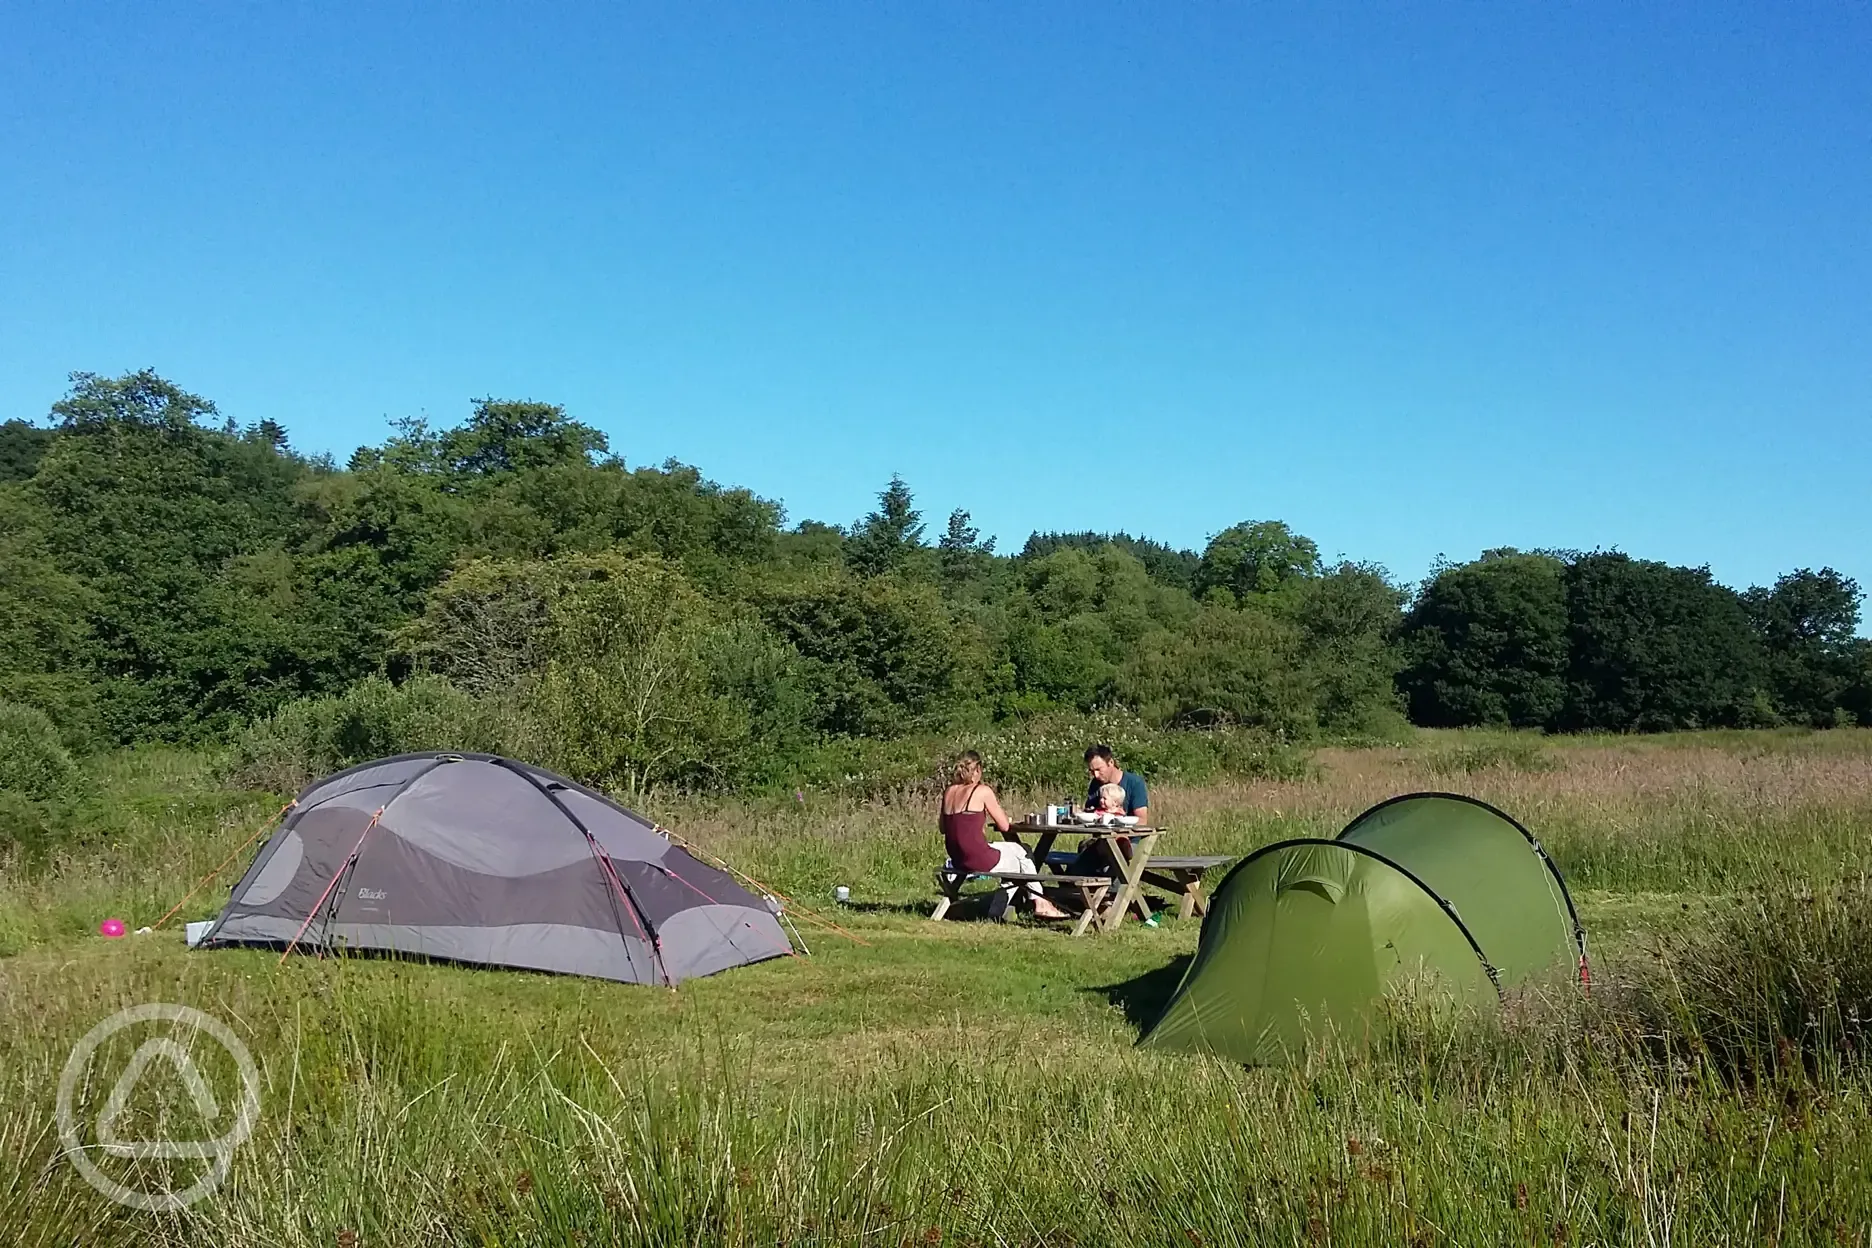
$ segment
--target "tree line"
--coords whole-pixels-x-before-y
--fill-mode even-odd
[[[1196,553],[1125,533],[1035,533],[1018,553],[996,551],[961,510],[930,526],[905,481],[892,479],[871,512],[845,524],[788,520],[780,503],[710,481],[690,465],[630,466],[598,430],[545,403],[482,399],[451,428],[407,419],[344,463],[299,453],[278,424],[223,421],[214,404],[148,371],[113,378],[81,373],[45,419],[0,427],[0,699],[41,712],[72,749],[146,740],[217,741],[351,698],[429,700],[444,717],[487,716],[579,775],[628,786],[781,784],[803,756],[855,743],[978,729],[1055,713],[1113,713],[1154,728],[1254,730],[1282,740],[1384,734],[1403,722],[1629,732],[1716,726],[1872,723],[1872,646],[1857,636],[1860,589],[1833,570],[1800,570],[1739,594],[1700,570],[1607,553],[1491,551],[1407,587],[1374,563],[1323,560],[1315,543],[1275,519],[1234,524]]]

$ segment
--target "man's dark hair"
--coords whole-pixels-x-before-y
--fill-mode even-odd
[[[1095,757],[1110,763],[1113,759],[1113,750],[1108,744],[1098,744],[1087,748],[1084,758],[1085,762],[1089,764]]]

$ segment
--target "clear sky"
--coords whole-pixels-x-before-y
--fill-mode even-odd
[[[1493,545],[1608,548],[1711,568],[1737,586],[1828,563],[1872,585],[1872,4],[991,4],[113,5],[11,1],[0,9],[0,417],[42,418],[70,372],[155,368],[240,420],[278,419],[301,448],[345,455],[405,414],[452,424],[478,395],[559,401],[638,465],[673,456],[786,503],[791,518],[850,522],[899,471],[937,526],[958,505],[1013,549],[1034,529],[1122,528],[1188,546],[1238,519],[1283,518],[1333,553],[1381,561],[1403,578]]]

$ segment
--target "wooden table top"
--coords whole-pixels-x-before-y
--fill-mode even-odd
[[[1009,832],[1072,834],[1099,836],[1118,836],[1133,837],[1159,833],[1166,829],[1153,826],[1134,826],[1095,824],[1084,824],[1074,821],[1050,825],[1017,821],[1010,825]]]

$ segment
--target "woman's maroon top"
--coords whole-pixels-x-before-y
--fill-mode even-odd
[[[999,863],[999,853],[991,848],[984,832],[988,816],[986,810],[946,812],[939,806],[939,820],[950,862],[959,868],[972,872],[991,872]],[[969,798],[975,790],[971,786]],[[964,807],[968,800],[965,796]]]

